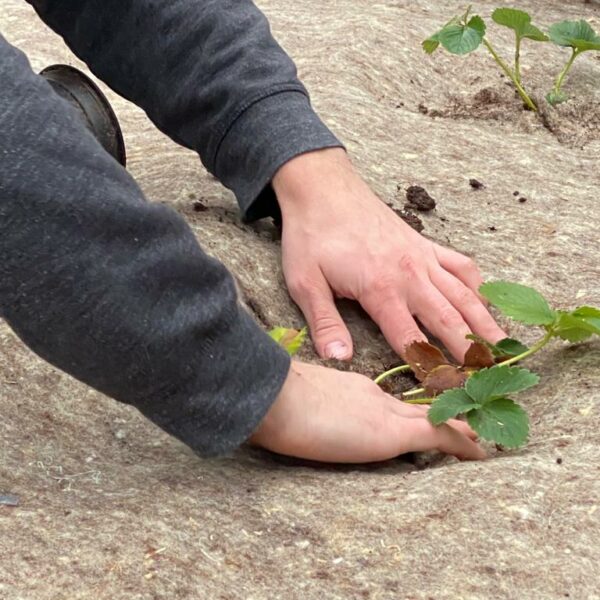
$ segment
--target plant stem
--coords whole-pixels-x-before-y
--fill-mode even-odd
[[[402,393],[403,398],[404,397],[408,397],[420,394],[425,392],[425,388],[415,388],[413,389]]]
[[[486,38],[483,38],[483,43],[502,70],[511,80],[515,86],[519,94],[528,108],[535,112],[539,112],[536,105],[527,93],[521,84],[516,75],[498,54]]]
[[[509,366],[514,364],[528,357],[537,352],[547,344],[553,336],[553,331],[551,328],[540,340],[533,345],[525,352],[519,355],[506,360],[498,364],[498,366]]]
[[[374,381],[376,384],[380,384],[384,380],[393,375],[411,370],[410,365],[406,364],[391,369],[383,373],[377,377]]]
[[[417,398],[405,400],[404,402],[408,404],[417,405],[430,405],[435,399],[435,397],[429,397],[427,398]]]
[[[515,65],[515,78],[518,83],[522,85],[521,72],[520,57],[521,43],[521,39],[517,34],[516,39]]]
[[[560,73],[556,81],[554,88],[554,92],[557,96],[559,94],[565,79],[571,68],[575,60],[581,52],[574,48],[570,59],[563,70]]]

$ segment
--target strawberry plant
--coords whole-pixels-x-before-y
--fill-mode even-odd
[[[480,16],[471,14],[470,5],[463,15],[453,17],[437,32],[425,40],[421,45],[426,53],[432,54],[441,46],[452,54],[459,55],[469,54],[484,46],[505,75],[509,78],[528,109],[537,112],[539,108],[523,85],[521,73],[521,50],[523,41],[544,42],[552,41],[555,45],[572,48],[571,58],[558,76],[553,89],[547,96],[548,103],[554,105],[564,101],[568,98],[562,91],[563,83],[577,57],[584,52],[600,49],[600,37],[586,21],[565,21],[551,26],[548,35],[532,23],[532,18],[527,12],[512,8],[497,8],[492,14],[492,19],[496,24],[513,31],[515,39],[514,60],[512,66],[503,59],[487,37],[487,25]]]
[[[401,394],[399,398],[407,403],[431,405],[428,414],[431,423],[437,426],[462,415],[481,438],[508,448],[518,448],[526,442],[529,431],[529,421],[526,411],[511,397],[538,384],[539,376],[525,368],[514,366],[539,351],[555,338],[570,342],[580,342],[600,333],[600,309],[592,306],[582,306],[570,311],[553,309],[542,295],[532,288],[520,284],[498,281],[483,284],[479,292],[506,316],[524,324],[541,328],[544,334],[529,347],[517,340],[508,338],[492,344],[475,335],[468,336],[472,343],[465,355],[463,366],[451,364],[439,348],[427,342],[415,342],[406,349],[407,363],[384,372],[374,380],[379,384],[397,373],[412,372],[422,386]],[[306,338],[306,327],[300,331],[278,327],[270,332],[271,337],[277,341],[292,355],[296,353]]]
[[[580,342],[600,333],[600,309],[589,306],[582,306],[571,311],[553,310],[544,297],[532,288],[518,284],[500,281],[483,284],[480,293],[506,316],[528,325],[541,327],[545,334],[529,348],[517,340],[508,338],[494,345],[474,336],[469,336],[472,342],[462,366],[451,365],[438,348],[424,342],[413,343],[407,350],[407,364],[388,371],[375,380],[379,383],[394,373],[412,371],[423,386],[402,394],[401,399],[412,404],[432,404],[428,414],[431,424],[439,425],[462,414],[482,439],[494,442],[508,448],[517,448],[524,444],[528,436],[529,426],[527,414],[510,396],[536,385],[540,377],[526,369],[513,366],[540,350],[556,337],[571,342]]]
[[[586,21],[582,20],[578,21],[566,21],[552,25],[549,31],[550,39],[556,44],[562,47],[566,47],[571,49],[571,56],[565,67],[560,73],[553,89],[547,96],[548,102],[553,105],[566,101],[568,98],[562,90],[564,81],[575,61],[582,53],[590,51],[600,51],[600,37]]]

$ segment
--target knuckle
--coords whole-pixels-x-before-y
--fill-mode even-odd
[[[444,306],[438,310],[438,319],[442,326],[448,329],[458,328],[463,325],[463,320],[461,316],[453,307],[449,306]]]
[[[420,271],[417,262],[414,257],[409,254],[405,254],[399,258],[399,266],[401,271],[406,278],[410,279],[414,279],[418,277]]]
[[[295,299],[299,297],[305,296],[315,286],[310,282],[310,278],[303,274],[296,274],[287,278],[287,286],[291,296]]]
[[[337,319],[332,315],[322,312],[315,315],[312,324],[312,329],[315,334],[321,335],[321,336],[339,329],[339,323]]]
[[[390,274],[380,274],[378,275],[371,275],[368,279],[367,283],[366,294],[379,302],[383,301],[391,297],[395,294],[396,285],[395,278]]]
[[[465,287],[461,287],[458,291],[456,296],[456,300],[459,306],[470,307],[480,304],[479,300],[471,290]]]

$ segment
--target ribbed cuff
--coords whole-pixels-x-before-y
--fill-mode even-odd
[[[238,117],[221,142],[215,161],[215,172],[220,181],[234,192],[240,206],[244,220],[251,221],[268,216],[276,216],[279,211],[275,196],[270,184],[274,175],[286,162],[299,155],[319,149],[343,146],[312,109],[308,97],[300,91],[277,91],[257,101]]]

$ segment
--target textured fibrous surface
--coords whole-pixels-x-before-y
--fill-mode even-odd
[[[101,396],[36,359],[3,324],[0,328],[0,494],[18,495],[20,507],[0,506],[0,598],[153,598],[268,599],[272,598],[477,599],[600,599],[597,571],[600,527],[600,348],[597,341],[567,349],[558,342],[531,364],[542,375],[542,385],[521,397],[532,417],[531,443],[520,452],[498,453],[486,462],[462,464],[450,459],[400,460],[370,467],[315,467],[244,449],[229,459],[203,461],[144,421],[136,412]],[[462,59],[443,55],[427,58],[418,44],[457,8],[450,0],[339,0],[335,2],[261,0],[278,37],[295,59],[320,113],[346,143],[361,171],[384,200],[402,207],[406,186],[423,185],[437,201],[437,211],[422,216],[428,235],[475,256],[486,275],[533,284],[559,306],[600,302],[598,224],[600,125],[600,61],[590,53],[577,63],[566,89],[580,98],[547,115],[547,127],[523,110],[485,53]],[[204,246],[235,271],[248,301],[265,325],[302,323],[284,291],[272,229],[266,222],[252,227],[239,224],[232,197],[201,169],[196,157],[161,136],[139,110],[110,95],[124,127],[132,172],[152,200],[169,203],[186,216]],[[59,39],[42,26],[22,0],[4,0],[0,31],[28,53],[35,69],[56,62],[77,63]],[[350,307],[347,311],[359,351],[353,368],[372,375],[392,358],[374,327]],[[587,18],[600,28],[599,10],[593,1],[541,2],[526,0],[519,4],[532,12],[542,27],[562,18]],[[559,49],[526,44],[525,73],[541,97],[565,56]],[[498,48],[507,53],[510,37],[500,33]],[[476,7],[487,16],[495,5],[483,0]],[[201,200],[209,210],[194,212],[194,200]],[[486,185],[472,190],[471,177]]]

